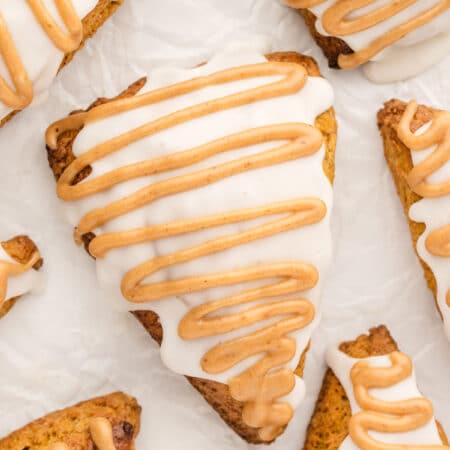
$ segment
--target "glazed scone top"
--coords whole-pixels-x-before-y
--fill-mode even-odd
[[[335,347],[331,347],[327,353],[327,363],[343,387],[350,403],[352,416],[349,422],[349,434],[339,447],[340,450],[420,450],[435,449],[447,450],[450,448],[442,443],[433,413],[433,407],[430,401],[424,398],[418,389],[412,362],[408,356],[398,351],[386,355],[363,358],[353,358]]]
[[[49,128],[46,141],[53,148],[59,132],[84,124],[71,149],[77,158],[66,170],[58,182],[58,195],[67,201],[64,207],[78,237],[92,231],[97,235],[88,248],[97,258],[97,272],[101,285],[110,289],[120,309],[153,309],[160,317],[164,332],[161,354],[166,365],[178,373],[228,383],[233,397],[248,404],[243,417],[248,425],[261,428],[262,439],[271,440],[279,433],[304,395],[303,381],[292,374],[308,343],[325,273],[330,260],[329,212],[332,198],[330,183],[323,170],[324,145],[321,133],[312,126],[317,116],[331,107],[333,95],[329,84],[321,78],[308,77],[303,67],[292,63],[274,63],[253,52],[233,52],[220,54],[207,64],[191,70],[168,68],[153,71],[143,93],[134,98],[109,103],[58,122]],[[86,163],[92,167],[91,175],[74,187],[70,181]],[[274,399],[283,398],[273,412],[267,393]],[[275,358],[258,358],[256,354],[270,351]],[[121,290],[128,303],[116,297]],[[276,366],[285,366],[282,370],[272,370]]]
[[[423,198],[411,206],[409,213],[411,219],[415,221],[426,225],[426,229],[417,242],[417,250],[419,255],[428,265],[434,274],[437,285],[437,302],[442,315],[447,336],[450,340],[450,220],[448,213],[450,206],[450,111],[434,111],[432,120],[413,133],[410,128],[412,120],[417,109],[417,103],[413,101],[408,105],[397,129],[399,138],[410,150],[414,167],[407,176],[407,181],[411,189]]]
[[[36,104],[43,101],[62,61],[64,54],[78,48],[83,37],[81,19],[98,4],[96,0],[0,0],[0,34],[2,45],[0,52],[0,120],[13,110],[22,109],[30,103]]]
[[[42,279],[42,275],[31,268],[41,259],[39,252],[35,251],[27,263],[21,264],[12,258],[5,250],[0,241],[0,310],[4,302],[30,292],[34,289],[40,287]]]
[[[395,2],[388,0],[363,0],[359,1],[333,0],[287,0],[288,5],[298,8],[308,8],[317,16],[316,29],[321,35],[338,37],[345,41],[354,52],[353,54],[339,56],[338,63],[341,68],[351,68],[367,62],[364,68],[365,75],[374,82],[390,82],[405,79],[416,75],[444,58],[450,51],[450,0],[402,0]]]

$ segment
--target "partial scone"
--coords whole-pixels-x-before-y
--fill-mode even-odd
[[[3,1],[0,6],[0,39],[1,43],[0,54],[0,127],[4,125],[15,113],[33,103],[38,103],[46,98],[48,90],[58,70],[67,64],[88,38],[92,36],[115,11],[123,0],[50,0],[46,2],[39,0],[29,0],[27,1]]]
[[[450,0],[435,0],[431,1],[413,0],[404,0],[380,3],[377,9],[369,8],[373,0],[352,1],[330,0],[285,0],[287,4],[299,10],[316,42],[322,49],[329,62],[330,67],[342,69],[351,69],[364,64],[364,74],[373,81],[382,83],[402,80],[416,75],[442,60],[450,51]]]
[[[152,71],[148,80],[139,80],[115,100],[100,99],[86,112],[77,112],[51,126],[47,132],[49,163],[58,182],[58,194],[68,209],[77,239],[97,261],[99,280],[120,308],[133,312],[161,347],[162,360],[171,369],[185,376],[233,429],[250,443],[272,442],[283,431],[304,394],[303,373],[304,359],[314,325],[323,277],[330,261],[331,243],[329,224],[337,124],[331,107],[333,96],[330,85],[322,78],[313,59],[294,53],[278,53],[265,56],[249,51],[235,52],[219,54],[209,62],[191,70],[169,68]]]
[[[21,296],[31,291],[40,282],[40,274],[36,273],[42,267],[43,261],[37,248],[33,241],[28,236],[17,236],[6,241],[0,242],[0,319],[7,314]]]
[[[418,106],[415,101],[408,104],[395,99],[386,103],[384,107],[378,114],[378,123],[383,139],[385,156],[392,173],[405,213],[408,219],[414,247],[423,267],[427,282],[435,297],[437,306],[443,318],[446,334],[450,339],[450,254],[449,250],[450,236],[450,165],[448,164],[450,144],[450,112],[436,110],[426,106]]]
[[[134,443],[139,431],[141,408],[135,398],[120,392],[110,394],[89,400],[50,414],[29,424],[0,440],[0,450],[6,450],[102,450],[135,450]]]
[[[325,375],[314,413],[308,428],[304,450],[322,449],[333,450],[378,450],[449,449],[446,435],[439,423],[434,420],[432,403],[424,398],[417,387],[412,360],[400,351],[385,325],[370,330],[368,335],[362,335],[353,341],[344,343],[330,349],[327,354],[328,369]]]

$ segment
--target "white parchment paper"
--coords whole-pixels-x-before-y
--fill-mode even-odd
[[[319,50],[312,42],[300,17],[274,0],[125,0],[125,4],[61,73],[44,105],[23,112],[0,131],[0,239],[25,232],[36,240],[45,259],[46,289],[41,294],[25,297],[0,323],[0,437],[40,416],[82,400],[116,390],[122,390],[137,397],[143,408],[142,427],[136,448],[143,450],[241,450],[251,448],[231,431],[195,391],[180,376],[170,373],[160,362],[157,347],[136,320],[129,315],[112,312],[96,283],[94,264],[72,241],[72,233],[62,219],[44,147],[44,132],[48,124],[100,96],[113,95],[160,64],[192,66],[206,60],[218,49],[236,40],[252,43],[263,40],[275,50],[293,50],[312,55],[319,61],[324,75],[334,84],[339,125],[339,139],[336,158],[335,205],[333,216],[336,260],[323,297],[323,321],[314,335],[306,366],[307,397],[284,435],[271,447],[275,450],[297,450],[301,448],[325,368],[323,354],[327,344],[354,337],[371,326],[383,323],[387,324],[403,350],[413,355],[422,392],[434,400],[436,415],[450,432],[450,348],[412,247],[405,217],[384,159],[375,116],[384,101],[395,96],[406,100],[412,98],[439,107],[450,107],[450,58],[420,77],[403,83],[381,86],[372,85],[358,72],[329,71]]]

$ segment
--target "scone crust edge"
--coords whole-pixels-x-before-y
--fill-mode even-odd
[[[409,210],[411,206],[423,198],[411,190],[407,181],[407,177],[409,173],[413,168],[413,164],[410,149],[404,145],[398,137],[396,129],[406,108],[407,104],[397,99],[393,99],[385,103],[384,107],[378,113],[378,126],[383,140],[384,154],[393,178],[409,227],[414,250],[422,266],[427,284],[434,296],[436,307],[441,315],[437,299],[437,284],[434,274],[426,263],[419,255],[417,251],[417,242],[419,238],[425,231],[425,224],[416,222],[410,219],[409,214]],[[415,131],[432,119],[433,109],[423,105],[420,105],[412,123],[412,131]]]
[[[57,442],[63,442],[71,448],[79,448],[88,449],[93,448],[89,430],[89,419],[96,417],[103,417],[109,420],[113,427],[117,450],[134,450],[133,442],[139,432],[141,408],[136,399],[121,392],[117,392],[79,403],[73,406],[49,414],[30,423],[0,440],[0,449],[5,450],[21,450],[27,448],[31,450],[46,450],[50,444]],[[129,424],[133,427],[131,437],[126,434],[118,439],[121,430],[117,427],[124,427],[124,424]]]
[[[316,43],[322,50],[328,61],[329,68],[340,69],[338,62],[339,55],[344,54],[351,54],[353,51],[344,40],[337,37],[321,35],[317,30],[316,25],[317,17],[309,9],[300,9],[299,12],[302,16],[312,36]]]

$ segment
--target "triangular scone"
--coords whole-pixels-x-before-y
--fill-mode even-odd
[[[17,236],[6,241],[0,243],[0,319],[7,314],[21,296],[31,290],[35,285],[39,283],[39,276],[34,272],[41,268],[43,261],[35,244],[28,236]]]
[[[444,430],[433,418],[433,409],[431,403],[421,396],[416,384],[411,359],[401,352],[385,326],[370,329],[368,335],[362,335],[353,341],[345,342],[335,347],[330,348],[327,354],[328,369],[325,375],[320,393],[307,432],[304,450],[325,449],[329,450],[348,449],[374,450],[383,448],[387,450],[423,448],[448,449],[448,442]],[[404,426],[403,433],[398,435],[391,431],[381,434],[372,434],[376,429],[393,430],[400,424]],[[394,403],[397,398],[408,398],[407,402]],[[375,442],[373,438],[379,439],[384,435],[387,442]],[[376,393],[381,393],[385,389],[381,402]],[[391,395],[393,401],[387,401]],[[416,447],[419,443],[424,447]],[[379,369],[374,369],[375,364]],[[358,441],[356,445],[354,439]]]
[[[260,415],[271,401],[261,399],[259,402],[249,402],[244,400],[245,395],[258,395],[259,388],[249,393],[246,388],[244,393],[240,392],[231,393],[227,380],[224,376],[220,379],[219,375],[213,377],[214,373],[220,373],[222,369],[208,368],[208,373],[203,368],[208,366],[210,358],[203,357],[216,344],[210,345],[210,337],[207,331],[203,339],[199,339],[196,330],[192,336],[193,331],[190,327],[180,331],[182,321],[185,324],[194,318],[180,320],[177,311],[168,313],[165,317],[166,326],[162,325],[157,314],[151,310],[158,307],[175,307],[188,311],[191,299],[186,302],[180,302],[180,299],[191,298],[191,292],[207,292],[211,282],[214,286],[226,285],[227,290],[218,293],[228,302],[231,298],[244,301],[247,297],[238,297],[234,295],[238,289],[235,287],[231,297],[226,297],[230,285],[238,284],[237,280],[247,281],[251,278],[255,284],[255,280],[268,277],[277,279],[277,271],[284,267],[284,270],[297,275],[302,279],[294,283],[291,281],[279,291],[271,291],[272,295],[267,295],[267,299],[277,292],[281,295],[291,296],[295,290],[306,290],[312,281],[312,286],[317,282],[315,269],[305,271],[308,266],[299,265],[294,259],[287,264],[268,266],[264,264],[266,257],[270,261],[270,251],[267,251],[267,242],[272,245],[278,241],[260,241],[257,236],[264,237],[260,235],[262,229],[272,232],[272,230],[278,229],[279,221],[271,222],[269,228],[261,227],[262,209],[257,207],[268,202],[267,197],[282,196],[284,194],[279,183],[284,178],[278,175],[275,183],[271,178],[267,181],[265,174],[270,170],[266,166],[274,164],[278,169],[289,169],[295,163],[290,161],[291,156],[294,162],[298,149],[308,148],[312,143],[310,137],[302,137],[296,133],[303,134],[304,131],[309,136],[311,132],[317,141],[311,148],[320,149],[320,153],[315,153],[309,160],[306,156],[300,157],[296,163],[296,169],[289,173],[292,175],[289,181],[292,182],[293,196],[306,195],[310,197],[315,194],[314,187],[317,183],[322,186],[322,195],[331,196],[331,185],[334,176],[334,153],[336,144],[336,123],[333,110],[330,108],[332,99],[331,89],[324,79],[319,78],[319,70],[313,59],[295,53],[277,53],[266,56],[251,53],[249,56],[241,56],[235,52],[233,55],[222,56],[208,64],[195,69],[195,74],[201,70],[212,70],[214,64],[224,65],[230,64],[230,69],[214,72],[214,78],[198,77],[186,84],[180,84],[181,90],[175,89],[178,94],[194,89],[195,94],[198,92],[203,96],[212,91],[204,91],[200,87],[213,80],[221,90],[221,84],[230,79],[228,77],[239,80],[242,83],[241,78],[279,73],[291,73],[288,76],[291,81],[282,89],[288,88],[275,103],[271,103],[270,98],[278,95],[278,90],[272,91],[273,85],[269,85],[269,88],[257,89],[253,95],[253,91],[243,91],[245,94],[239,98],[231,97],[234,101],[242,102],[245,107],[250,102],[251,110],[245,109],[249,114],[242,114],[238,108],[229,105],[230,97],[225,96],[219,108],[223,106],[226,109],[227,116],[214,126],[214,120],[205,120],[205,126],[201,126],[205,119],[202,116],[204,110],[212,111],[220,104],[216,101],[201,103],[200,111],[197,107],[189,110],[183,109],[181,114],[175,107],[175,115],[165,115],[163,122],[170,116],[170,120],[187,121],[190,126],[198,127],[195,132],[192,131],[181,140],[178,133],[186,132],[175,128],[166,131],[174,134],[164,136],[175,137],[174,143],[156,143],[134,147],[145,152],[148,149],[143,159],[148,158],[151,162],[149,166],[151,175],[153,164],[163,164],[162,173],[187,165],[185,159],[187,154],[189,163],[195,165],[198,149],[204,152],[217,151],[217,149],[231,144],[235,149],[245,148],[250,142],[265,142],[266,139],[273,140],[273,132],[280,129],[277,127],[262,127],[259,124],[256,129],[253,124],[250,134],[246,128],[246,121],[250,123],[261,123],[264,125],[276,124],[290,122],[285,128],[283,124],[282,133],[276,136],[282,141],[298,136],[298,142],[296,139],[293,147],[283,147],[283,150],[278,149],[270,154],[270,158],[264,161],[259,158],[262,153],[247,157],[248,153],[239,158],[239,153],[231,153],[230,157],[231,165],[223,165],[223,160],[219,160],[214,163],[214,169],[208,169],[206,178],[201,168],[210,166],[208,164],[195,166],[195,170],[199,170],[193,178],[190,175],[186,178],[180,176],[173,184],[169,174],[163,173],[159,179],[161,183],[155,183],[154,193],[150,195],[163,196],[160,202],[154,205],[156,209],[146,223],[146,225],[164,223],[164,221],[170,222],[170,216],[173,213],[180,214],[182,219],[189,219],[174,226],[173,223],[168,226],[165,223],[163,227],[151,228],[158,233],[155,236],[163,236],[166,233],[174,233],[174,235],[186,233],[195,228],[197,230],[200,223],[200,229],[205,218],[202,216],[199,222],[192,221],[192,217],[199,216],[198,207],[204,211],[200,211],[200,215],[206,215],[211,227],[213,223],[219,224],[230,219],[230,225],[238,220],[236,212],[244,211],[247,219],[258,218],[257,227],[253,229],[254,232],[246,235],[245,241],[253,240],[255,236],[258,251],[266,254],[260,256],[264,259],[251,269],[225,271],[220,276],[204,276],[187,279],[175,271],[172,276],[171,272],[165,272],[165,277],[170,278],[164,283],[156,283],[153,287],[146,290],[145,298],[172,297],[172,298],[163,298],[156,302],[146,301],[145,303],[134,304],[126,302],[121,307],[125,309],[135,309],[135,315],[158,343],[161,343],[164,333],[164,341],[162,347],[164,361],[171,367],[179,365],[176,369],[180,373],[192,376],[187,377],[192,384],[214,408],[230,427],[250,443],[270,442],[284,430],[285,425],[293,413],[287,403],[276,405],[274,415]],[[82,123],[79,119],[88,118],[90,114],[76,113],[50,127],[47,133],[49,163],[60,186],[68,174],[78,164],[84,164],[80,157],[75,158]],[[294,341],[283,340],[282,346],[286,345],[292,348],[288,353],[294,350],[296,353],[294,358],[286,359],[292,364],[292,368],[278,373],[277,376],[282,375],[290,382],[276,384],[278,390],[288,393],[295,389],[296,399],[303,395],[302,380],[299,378],[302,374],[310,333],[312,329],[305,324],[311,323],[313,312],[308,303],[304,303],[303,294],[301,299],[293,299],[292,311],[299,317],[292,322],[293,329],[299,330],[305,326],[305,334],[301,330],[299,336],[304,336],[299,346],[291,346]],[[236,247],[243,249],[239,255],[229,256],[222,261],[216,254],[219,250],[231,243],[231,246],[236,246],[234,233],[218,239],[212,233],[206,238],[206,245],[197,245],[202,242],[194,231],[184,244],[187,247],[197,244],[196,251],[189,254],[178,252],[175,258],[172,256],[167,260],[163,255],[161,258],[152,259],[151,265],[161,263],[173,266],[181,254],[187,256],[188,262],[185,266],[188,269],[194,267],[192,257],[199,250],[201,254],[205,249],[208,251],[212,248],[214,250],[202,260],[207,261],[210,267],[206,267],[206,270],[220,270],[220,266],[226,263],[231,269],[248,265],[248,254],[245,249],[245,245]],[[327,230],[329,217],[322,202],[310,198],[306,201],[309,205],[303,210],[303,206],[297,206],[301,210],[310,212],[289,215],[286,224],[289,223],[293,226],[299,219],[305,226],[298,229],[302,231],[307,229],[310,234],[315,232],[317,219],[324,227],[319,230]],[[90,112],[95,117],[96,112],[102,114],[102,111],[114,112],[117,107],[126,109],[136,101],[136,98],[145,100],[147,94],[138,94],[138,91],[146,91],[144,86],[146,81],[141,79],[121,95],[121,99],[127,99],[120,102],[113,100],[100,99],[91,107]],[[293,241],[288,244],[286,242],[282,248],[298,252],[297,248],[303,249],[299,251],[317,252],[317,262],[320,265],[323,257],[328,258],[329,230],[324,232],[323,239],[320,237],[317,239],[310,235],[308,239],[309,244],[305,241],[304,245],[296,241],[294,245]],[[195,196],[188,200],[180,200],[167,209],[164,206],[169,192],[176,193],[180,186],[185,186],[181,189],[194,193],[189,195],[207,195],[215,193],[217,197],[215,202],[210,201],[195,200]],[[96,232],[99,228],[80,232],[81,228],[77,226],[80,239],[85,245],[87,250],[92,256],[100,256],[95,250],[97,242],[102,242],[96,239],[102,235]],[[195,148],[193,152],[181,152],[193,146],[187,141],[195,139],[201,143],[209,142],[208,133],[216,136],[216,139],[223,137],[223,126],[228,126],[228,133],[233,132],[235,127],[240,138],[237,140],[234,134],[231,139],[227,136],[226,140],[214,141],[212,145]],[[93,170],[91,166],[76,167],[71,186],[82,186],[89,182]],[[304,124],[297,124],[296,122],[303,122],[296,117],[292,111],[305,105],[308,105],[306,109],[315,113],[310,113],[311,124],[305,127]],[[105,136],[106,142],[121,132],[126,132],[126,123],[118,119],[117,125],[102,130],[111,136]],[[242,208],[241,204],[243,199],[254,208],[242,210],[229,211],[233,209],[232,205],[227,205],[228,192],[231,191],[231,198],[237,195],[240,199],[234,208]],[[155,119],[155,114],[158,114],[159,105],[148,109],[148,111],[134,116],[136,120],[144,123],[152,118]],[[225,176],[225,181],[230,180],[224,187],[218,190],[215,187],[214,181],[225,173],[224,169],[233,171],[236,175],[230,177]],[[179,358],[163,347],[172,345],[175,339],[176,345],[186,346],[185,350],[179,353]],[[236,174],[246,174],[259,166],[258,177],[255,178],[250,177],[254,182],[249,182],[247,178],[240,178]],[[228,355],[240,354],[248,347],[249,342],[238,345]],[[261,423],[261,419],[271,423],[278,421],[278,425],[262,427],[269,433],[261,435],[261,426],[256,424]],[[322,212],[320,214],[326,214],[326,219],[322,220],[309,215],[312,208]],[[248,373],[252,386],[257,386],[258,381],[265,380],[265,378],[258,378],[257,374]],[[143,261],[154,253],[152,247],[146,247],[145,252],[138,257]],[[157,92],[157,96],[161,93],[162,99],[173,87],[148,92]],[[252,297],[256,292],[256,298],[265,294],[265,288],[261,290],[254,290],[250,293]],[[290,210],[289,202],[277,203],[277,209],[280,206],[284,213],[286,207]],[[142,161],[142,155],[130,155],[130,162]],[[203,186],[203,189],[192,189],[192,178]],[[211,359],[224,362],[228,357],[224,353]],[[303,96],[299,102],[295,96],[302,92],[302,96],[308,93],[308,100],[304,103]],[[277,158],[289,158],[283,165],[277,166]],[[220,215],[208,216],[208,211],[216,209],[220,212]],[[119,179],[112,175],[102,179],[107,182]],[[119,285],[122,277],[120,274],[111,281]],[[277,310],[267,311],[267,317],[275,317]],[[252,414],[247,413],[244,408],[246,404],[252,406]],[[214,336],[215,341],[223,339],[224,334],[218,333]],[[211,300],[208,304],[207,297],[199,297],[207,306],[213,303]],[[162,255],[173,252],[175,250],[161,249]],[[307,91],[301,91],[304,82],[308,83]],[[320,251],[314,247],[317,244],[326,246]],[[265,101],[260,103],[261,95],[269,95]],[[273,210],[274,219],[280,216],[280,212]],[[231,61],[237,58],[240,61],[236,67]],[[311,292],[314,292],[318,301],[319,293],[314,287]],[[287,107],[279,108],[285,101],[289,102]],[[108,241],[114,245],[118,242],[116,238]],[[317,108],[316,102],[321,102],[318,113],[314,108]],[[106,276],[111,276],[111,270],[103,272]],[[166,74],[172,80],[175,72]],[[184,74],[184,79],[190,80],[189,73]],[[191,125],[191,120],[198,114],[196,121]],[[258,275],[260,268],[268,271]],[[234,386],[238,392],[239,387],[245,384],[238,384]],[[150,80],[155,80],[155,74],[150,74]],[[242,230],[249,229],[245,221]],[[127,237],[135,236],[134,231],[130,234],[126,233]],[[118,264],[128,260],[121,257]],[[301,188],[302,183],[307,183],[311,185]],[[122,288],[122,292],[127,295],[127,288]],[[131,174],[136,167],[129,166]],[[269,340],[270,345],[279,339]],[[130,205],[128,200],[124,204],[126,208]],[[192,366],[183,371],[184,365]],[[230,93],[230,85],[224,93]],[[306,220],[311,225],[309,227],[303,222]],[[307,160],[309,165],[303,166],[304,161]],[[223,236],[223,232],[219,226],[220,236]],[[234,330],[239,331],[242,327],[237,326]],[[147,129],[139,128],[145,134]],[[204,345],[200,352],[198,345]],[[270,386],[267,386],[267,392],[271,392]],[[106,188],[105,194],[112,193]],[[260,134],[263,128],[267,133]],[[275,253],[281,248],[278,244]],[[234,115],[241,118],[238,122]],[[180,323],[180,329],[177,330],[177,324]],[[294,369],[298,377],[293,376]],[[183,290],[183,295],[176,294]],[[123,159],[121,165],[128,161]],[[98,264],[104,263],[100,258]],[[158,74],[164,82],[165,78]],[[160,124],[155,120],[152,124]],[[139,165],[138,169],[147,165]],[[278,357],[278,351],[273,356]],[[214,348],[221,348],[220,344]],[[143,232],[142,227],[138,234]],[[220,115],[223,111],[215,113]],[[189,155],[193,154],[194,160]],[[242,128],[246,131],[242,134]],[[265,145],[269,149],[273,147]],[[170,180],[167,184],[164,180]],[[267,211],[270,212],[273,205]],[[125,247],[131,250],[133,247]],[[252,316],[253,312],[245,320]],[[209,323],[209,317],[205,321]],[[255,329],[263,329],[258,326]],[[260,320],[255,321],[257,325]],[[181,317],[186,313],[182,312]],[[208,376],[215,379],[208,379]],[[166,153],[171,157],[166,157]],[[261,190],[264,189],[263,196]],[[278,398],[278,394],[273,397]],[[178,282],[177,277],[181,278]]]
[[[395,99],[386,103],[378,114],[378,125],[383,139],[385,156],[389,166],[408,221],[415,250],[423,267],[427,282],[434,295],[437,306],[443,318],[447,334],[450,338],[450,297],[448,296],[450,271],[450,255],[439,254],[433,239],[437,232],[439,239],[440,230],[444,230],[449,223],[450,194],[445,192],[445,183],[449,183],[447,158],[442,159],[442,153],[439,157],[444,166],[440,169],[425,166],[419,161],[425,156],[423,163],[428,164],[431,151],[436,151],[436,157],[440,154],[443,145],[448,147],[450,143],[450,135],[446,123],[450,124],[449,112],[439,111],[423,105],[416,106],[415,102],[407,103]],[[412,140],[417,141],[419,135],[426,132],[423,136],[429,141],[422,151]],[[443,129],[432,138],[430,130],[425,129],[431,124]],[[407,135],[403,136],[398,132],[401,123]],[[445,247],[445,236],[441,242]],[[411,117],[406,116],[407,108]],[[409,144],[417,148],[412,149]]]
[[[45,92],[34,92],[34,85],[38,81],[41,90],[49,88],[49,84],[55,73],[70,62],[76,52],[82,48],[86,40],[94,35],[103,24],[115,11],[122,4],[123,0],[60,0],[58,5],[63,5],[67,21],[73,28],[69,34],[65,29],[60,35],[58,31],[60,19],[56,18],[53,24],[45,20],[47,26],[46,30],[48,37],[43,33],[37,37],[33,33],[38,20],[46,17],[47,11],[45,3],[40,1],[28,2],[5,2],[0,8],[0,38],[4,44],[3,54],[0,50],[0,67],[8,67],[10,72],[19,78],[13,84],[0,85],[0,127],[12,118],[17,111],[23,109],[38,96],[45,97]],[[36,58],[36,47],[40,48],[42,59]],[[30,51],[17,52],[18,46],[22,49],[29,47]],[[85,17],[78,18],[78,11],[86,12]],[[56,63],[62,60],[61,65],[53,68],[56,58]],[[34,68],[33,64],[41,64]]]
[[[432,5],[426,4],[421,8],[418,1],[403,1],[393,2],[389,5],[381,5],[374,11],[368,12],[367,8],[373,0],[359,2],[332,0],[284,0],[285,3],[300,11],[316,43],[320,46],[328,60],[330,67],[340,69],[351,69],[365,64],[365,74],[375,82],[390,82],[414,76],[443,59],[448,53],[448,25],[450,18],[450,4],[448,0],[437,1]]]
[[[33,450],[112,450],[135,450],[134,443],[140,428],[140,420],[141,408],[134,398],[119,392],[92,399],[50,414],[29,424],[0,440],[0,450],[22,450],[26,449]],[[111,448],[111,438],[114,444]]]

